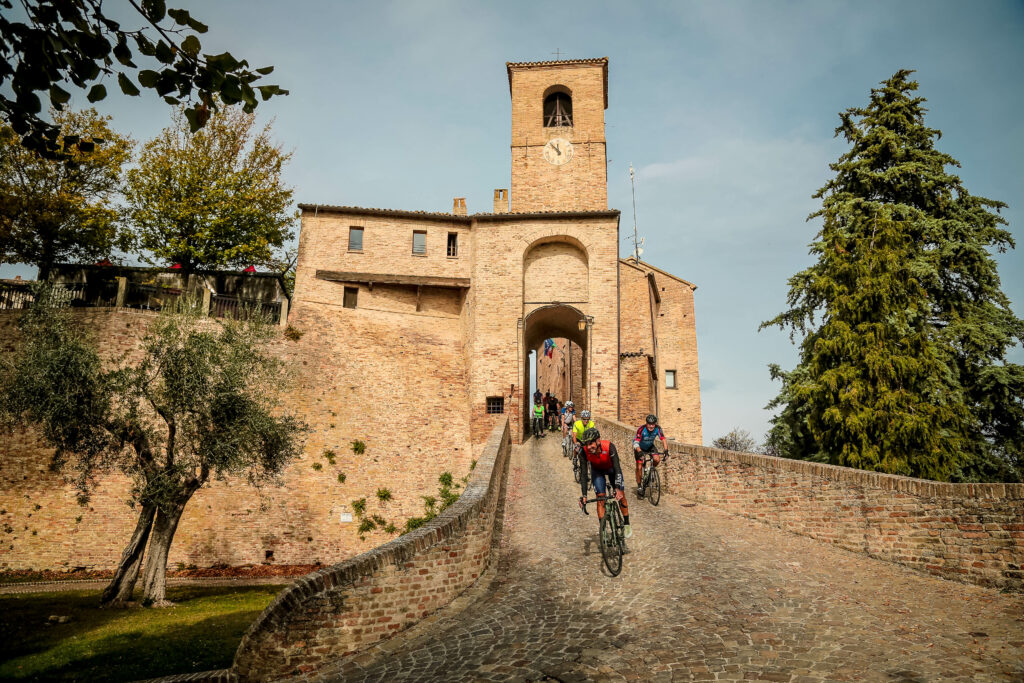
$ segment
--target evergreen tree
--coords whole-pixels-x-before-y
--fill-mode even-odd
[[[872,91],[869,106],[844,111],[837,130],[852,146],[831,168],[836,174],[816,195],[823,207],[809,218],[823,218],[823,226],[810,248],[819,261],[790,279],[789,309],[761,326],[779,326],[801,336],[799,365],[788,374],[773,366],[772,374],[783,381],[782,391],[768,408],[781,407],[768,439],[768,449],[781,455],[940,480],[1021,480],[1024,445],[1024,367],[1006,361],[1006,350],[1024,340],[1024,323],[1013,314],[1001,286],[991,249],[1003,251],[1015,245],[999,212],[1004,203],[971,195],[948,167],[960,167],[955,159],[933,148],[941,133],[924,125],[924,99],[912,95],[918,86],[904,69]]]

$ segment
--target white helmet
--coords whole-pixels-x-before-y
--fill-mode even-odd
[[[585,421],[589,419],[590,419],[591,415],[590,411],[585,409],[581,411],[580,415],[581,419]]]
[[[565,406],[568,408],[573,408],[574,406],[574,402],[570,400],[565,403]]]

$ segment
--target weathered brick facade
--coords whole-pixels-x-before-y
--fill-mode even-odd
[[[312,428],[302,455],[285,470],[279,486],[268,485],[258,490],[238,480],[216,481],[198,491],[186,508],[171,549],[170,564],[256,564],[267,561],[286,564],[331,563],[367,550],[392,537],[375,531],[360,540],[355,528],[359,520],[341,522],[341,514],[352,512],[351,501],[367,498],[367,514],[378,514],[401,527],[406,519],[423,514],[422,495],[436,494],[439,474],[448,470],[458,478],[470,471],[469,417],[450,406],[466,404],[463,350],[458,340],[458,318],[389,316],[368,326],[360,309],[343,318],[334,309],[307,307],[292,314],[291,323],[305,334],[297,342],[280,335],[273,349],[294,371],[285,393],[285,409],[300,415]],[[3,492],[0,568],[113,568],[135,525],[135,513],[128,507],[129,481],[116,473],[101,477],[87,506],[77,505],[74,488],[47,468],[53,450],[42,447],[33,432],[21,430],[0,436],[0,488]],[[112,309],[83,309],[75,314],[108,359],[139,354],[139,343],[155,314]],[[0,336],[7,351],[16,343],[16,311],[0,311]],[[413,378],[396,373],[389,359],[396,356],[432,369]],[[391,501],[380,502],[374,494],[384,487],[393,493]],[[353,453],[352,441],[364,441],[365,453]],[[347,353],[338,352],[338,339],[346,339]],[[433,416],[444,416],[440,432]],[[328,449],[334,453],[333,465],[324,454]],[[418,406],[415,416],[403,406]]]
[[[662,471],[666,488],[675,494],[805,536],[942,577],[981,585],[1020,590],[1024,585],[1024,484],[948,484],[797,460],[690,445],[671,444],[669,461]],[[631,450],[634,431],[629,424],[599,419],[601,433],[622,448]]]

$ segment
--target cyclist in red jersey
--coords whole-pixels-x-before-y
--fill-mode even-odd
[[[614,496],[619,502],[623,514],[625,538],[630,538],[632,534],[629,519],[628,504],[624,495],[624,480],[615,445],[606,440],[601,440],[599,431],[594,427],[585,431],[581,440],[583,444],[580,479],[582,496],[580,500],[581,507],[586,497],[589,483],[593,483],[595,492],[600,496],[606,493],[606,480],[614,488]],[[603,519],[605,512],[605,502],[597,502],[598,518]],[[590,470],[588,475],[588,465]]]

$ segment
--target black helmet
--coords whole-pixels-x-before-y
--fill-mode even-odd
[[[600,435],[599,431],[595,428],[589,428],[584,431],[581,440],[584,445],[592,443],[600,439]]]

